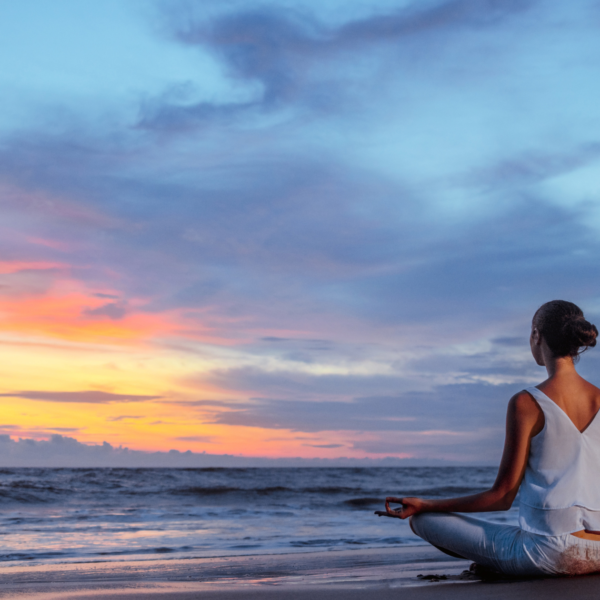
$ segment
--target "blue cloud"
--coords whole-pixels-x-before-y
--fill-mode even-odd
[[[89,308],[83,311],[85,316],[94,317],[107,317],[113,320],[118,320],[123,318],[128,313],[127,308],[123,303],[115,302],[110,302],[93,309]]]
[[[242,8],[221,15],[208,21],[202,17],[190,18],[190,11],[180,11],[178,6],[166,7],[167,19],[173,28],[176,40],[192,46],[199,46],[214,54],[223,64],[226,71],[232,78],[260,83],[261,90],[255,99],[250,101],[223,103],[202,102],[189,104],[173,103],[159,98],[145,106],[139,125],[144,128],[187,130],[195,124],[233,119],[240,116],[251,117],[253,112],[278,109],[291,104],[330,114],[339,110],[354,78],[348,64],[355,68],[365,52],[377,57],[381,47],[392,46],[392,55],[419,39],[423,55],[432,51],[426,46],[439,43],[440,35],[464,35],[465,31],[496,27],[505,20],[527,11],[536,3],[532,1],[508,2],[461,0],[448,0],[423,6],[416,3],[392,12],[383,13],[374,6],[375,14],[342,23],[335,27],[324,25],[308,11],[274,6]],[[334,77],[323,76],[323,63],[329,64]]]
[[[140,402],[158,399],[162,396],[157,396],[133,394],[118,394],[93,390],[88,391],[18,391],[0,394],[0,397],[15,398],[24,398],[30,400],[34,400],[50,402],[90,403],[101,404],[115,402]]]
[[[442,429],[465,431],[471,428],[502,428],[506,406],[510,397],[528,385],[519,383],[493,385],[475,381],[464,384],[438,385],[427,391],[393,391],[393,381],[375,377],[343,377],[259,374],[232,372],[228,375],[229,387],[259,387],[269,397],[256,397],[234,403],[185,403],[200,407],[211,423],[310,432],[339,430],[360,431],[416,431]],[[359,396],[348,394],[352,388],[357,395],[369,389],[373,395]]]

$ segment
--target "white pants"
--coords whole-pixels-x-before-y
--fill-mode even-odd
[[[557,536],[542,536],[525,531],[519,527],[489,522],[468,516],[451,513],[422,513],[411,517],[411,526],[418,536],[435,546],[452,552],[483,566],[489,567],[506,574],[521,576],[550,575],[575,575],[600,571],[600,541],[584,540],[568,534]]]

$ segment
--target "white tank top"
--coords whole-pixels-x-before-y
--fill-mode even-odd
[[[528,462],[520,490],[520,508],[519,521],[522,529],[546,536],[556,536],[579,531],[583,529],[600,531],[600,415],[596,416],[582,434],[563,410],[539,389],[532,387],[525,390],[533,396],[544,413],[545,423],[541,432],[532,438]]]

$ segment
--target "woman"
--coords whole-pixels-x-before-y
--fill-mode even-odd
[[[477,565],[504,573],[519,576],[580,574],[600,571],[600,416],[595,418],[600,408],[600,390],[578,375],[574,364],[583,350],[596,345],[597,328],[586,320],[581,310],[571,302],[553,301],[542,305],[534,315],[530,340],[531,351],[537,364],[546,367],[549,377],[538,386],[529,388],[513,396],[508,405],[505,446],[497,478],[491,489],[474,495],[442,500],[430,500],[419,498],[386,498],[386,510],[375,514],[403,519],[410,517],[411,528],[419,536],[446,553],[475,561]],[[465,513],[508,510],[521,488],[519,527],[492,523],[453,512]],[[392,510],[389,503],[401,503],[401,509]]]

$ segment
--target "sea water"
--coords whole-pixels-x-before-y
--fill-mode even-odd
[[[372,511],[384,509],[383,501],[386,495],[438,498],[473,494],[489,488],[496,475],[496,468],[452,467],[402,467],[398,468],[319,468],[87,469],[14,468],[0,470],[0,561],[60,562],[110,560],[146,560],[154,558],[214,557],[231,555],[280,553],[357,548],[381,548],[424,543],[411,532],[407,521],[376,517]],[[510,511],[483,515],[486,519],[512,524],[518,522],[516,504]]]

